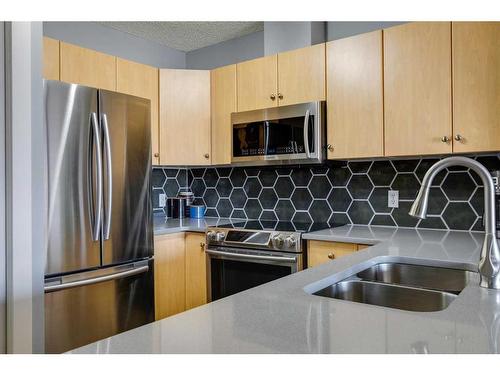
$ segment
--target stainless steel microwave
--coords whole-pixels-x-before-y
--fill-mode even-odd
[[[232,129],[232,164],[238,165],[302,164],[312,164],[324,162],[325,154],[325,137],[326,103],[322,101],[299,104],[251,111],[232,113],[231,117]]]

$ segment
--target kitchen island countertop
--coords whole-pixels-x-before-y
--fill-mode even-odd
[[[470,283],[445,310],[434,312],[412,312],[332,299],[310,294],[377,263],[394,261],[421,264],[437,264],[476,271],[484,234],[456,231],[411,229],[348,225],[305,234],[304,239],[365,243],[374,245],[349,255],[171,317],[131,330],[72,351],[72,353],[426,353],[498,353],[500,349],[500,292],[478,287],[479,275],[475,274]]]

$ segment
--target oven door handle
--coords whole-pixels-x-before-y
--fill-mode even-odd
[[[210,255],[218,255],[226,257],[229,257],[237,259],[260,260],[274,261],[278,262],[297,263],[297,258],[287,257],[270,256],[260,255],[254,255],[237,253],[220,251],[208,249],[206,249],[205,252]]]

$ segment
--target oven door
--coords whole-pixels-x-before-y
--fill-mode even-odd
[[[252,250],[235,248],[219,247],[209,247],[206,251],[209,257],[209,278],[211,301],[219,299],[283,277],[299,271],[303,269],[303,253],[289,253],[260,250]]]
[[[237,165],[256,164],[310,163],[321,162],[324,157],[324,102],[313,102],[301,104],[253,111],[232,113],[232,163]]]

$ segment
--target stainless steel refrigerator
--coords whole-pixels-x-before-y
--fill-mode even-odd
[[[44,80],[45,119],[48,174],[48,239],[45,272],[45,347],[47,353],[63,352],[135,327],[154,320],[153,242],[152,211],[150,195],[151,154],[150,100],[73,84]]]

